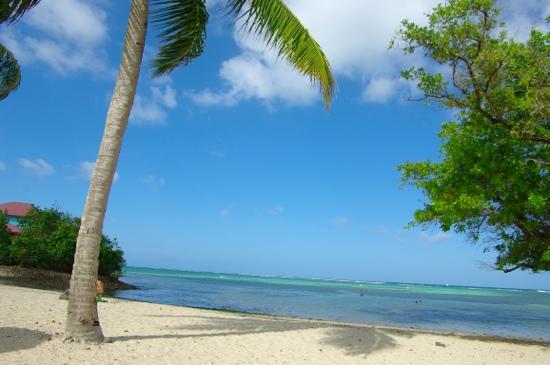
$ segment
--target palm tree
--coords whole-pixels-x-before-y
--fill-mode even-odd
[[[123,140],[134,98],[141,65],[146,35],[149,6],[149,0],[132,0],[120,67],[113,94],[107,115],[104,133],[86,200],[78,238],[71,280],[66,329],[66,335],[78,339],[96,342],[103,341],[103,336],[98,316],[95,296],[99,249],[107,203]],[[329,108],[335,85],[329,63],[321,48],[282,0],[226,0],[228,12],[234,21],[242,20],[247,31],[263,37],[267,45],[277,50],[279,56],[287,59],[293,67],[319,85],[323,93],[325,106]],[[208,13],[204,0],[152,0],[152,20],[160,29],[160,49],[153,63],[154,77],[168,74],[179,66],[184,66],[202,54],[205,44]],[[8,0],[12,5],[12,18],[17,19],[28,9],[20,6],[34,6],[40,0]]]
[[[4,99],[19,86],[21,76],[20,73],[20,68],[16,59],[14,55],[4,46],[0,43],[0,101]]]
[[[15,57],[4,45],[0,43],[0,101],[4,99],[19,86],[21,77],[19,65]],[[0,25],[4,23],[12,23],[18,20],[22,15],[40,2],[40,0],[0,0]]]

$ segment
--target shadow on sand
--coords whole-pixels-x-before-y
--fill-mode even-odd
[[[49,336],[47,333],[39,331],[26,329],[27,328],[9,327],[0,327],[0,353],[5,353],[19,350],[32,348],[38,346],[42,342],[46,340]]]
[[[341,349],[347,354],[352,356],[367,355],[376,351],[397,346],[394,338],[383,330],[374,328],[362,327],[354,327],[342,325],[293,320],[245,317],[232,318],[228,317],[184,316],[173,316],[174,320],[181,318],[199,320],[194,324],[173,326],[163,329],[174,331],[185,331],[185,334],[180,334],[120,336],[110,337],[112,342],[135,340],[142,340],[162,338],[203,338],[225,336],[240,336],[267,333],[288,332],[312,329],[325,329],[325,337],[320,341],[320,345],[327,345]],[[196,331],[200,333],[192,333]]]

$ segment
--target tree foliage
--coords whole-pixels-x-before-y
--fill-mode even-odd
[[[21,76],[20,71],[20,67],[14,55],[6,48],[0,43],[0,101],[6,98],[9,94],[17,89],[20,83]]]
[[[318,82],[323,92],[325,107],[329,107],[333,95],[335,91],[335,84],[329,63],[320,46],[282,0],[228,0],[228,7],[235,17],[244,19],[244,27],[249,33],[256,34],[263,38],[267,44],[275,49],[280,57],[284,57],[290,62],[292,66],[305,76],[309,77],[312,82]]]
[[[448,68],[446,73],[433,73],[423,68],[411,68],[402,72],[403,78],[416,81],[426,101],[439,104],[454,111],[457,120],[444,123],[440,135],[443,139],[440,161],[408,162],[399,167],[403,174],[403,180],[422,190],[428,199],[423,208],[415,212],[414,224],[438,224],[443,231],[453,230],[466,234],[473,240],[487,242],[487,250],[494,249],[498,254],[494,268],[508,272],[517,269],[537,271],[550,269],[550,33],[533,29],[528,42],[522,43],[508,37],[498,17],[499,12],[492,0],[450,0],[435,8],[429,16],[429,25],[420,26],[405,20],[393,44],[410,53],[420,50],[435,62]]]
[[[0,101],[6,98],[9,94],[17,89],[20,83],[21,76],[20,71],[20,67],[13,53],[7,49],[4,45],[0,43]],[[4,23],[13,23],[19,19],[28,11],[38,4],[41,0],[0,0],[0,25]]]
[[[226,0],[228,13],[235,19],[243,21],[243,29],[264,39],[267,45],[275,49],[279,56],[287,59],[294,68],[310,79],[311,83],[318,83],[324,96],[324,101],[326,108],[330,106],[331,99],[335,91],[335,81],[332,75],[330,64],[320,46],[282,0]],[[153,61],[153,73],[155,77],[164,75],[169,73],[179,66],[184,66],[202,54],[205,48],[206,30],[209,14],[204,0],[152,0],[152,18],[154,23],[160,30],[159,38],[161,46],[157,55]]]
[[[7,229],[8,219],[7,215],[2,211],[0,211],[0,264],[11,264],[9,252],[9,248],[11,243],[9,233]]]
[[[154,72],[154,76],[161,76],[169,73],[176,68],[180,66],[184,66],[202,54],[205,48],[206,32],[206,28],[209,17],[204,0],[189,0],[185,1],[171,0],[153,0],[152,20],[161,31],[159,35],[161,46],[157,55],[153,62]]]
[[[25,13],[37,5],[42,0],[0,0],[0,24],[5,23],[12,23],[16,21],[22,17]]]
[[[3,247],[8,247],[4,263],[64,272],[71,272],[73,264],[76,242],[80,225],[80,219],[73,217],[54,208],[48,209],[32,208],[25,217],[19,218],[22,232],[14,237],[3,246],[2,231],[0,231],[0,256],[3,252]],[[99,274],[112,277],[118,277],[125,263],[122,250],[118,246],[118,242],[103,235],[100,246],[99,265]],[[0,214],[0,225],[3,218]]]

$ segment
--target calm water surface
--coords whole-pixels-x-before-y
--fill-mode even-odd
[[[550,291],[523,290],[377,282],[306,279],[256,276],[128,267],[122,280],[138,287],[138,290],[118,291],[113,294],[118,297],[143,301],[198,307],[350,322],[462,332],[550,340]]]

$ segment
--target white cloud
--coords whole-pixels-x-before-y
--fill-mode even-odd
[[[7,168],[6,162],[5,164],[4,162],[0,160],[0,171],[5,171]]]
[[[356,79],[371,87],[363,95],[364,101],[384,102],[397,93],[395,89],[401,84],[388,81],[396,78],[400,64],[398,52],[389,52],[387,48],[402,19],[407,18],[420,23],[423,19],[423,14],[432,8],[439,0],[418,0],[403,2],[399,4],[390,1],[386,2],[343,0],[336,2],[332,0],[288,0],[287,4],[310,31],[326,53],[336,75]],[[234,37],[242,53],[222,63],[220,77],[226,85],[225,89],[220,91],[205,90],[191,94],[191,99],[201,105],[232,106],[242,101],[256,99],[268,104],[275,102],[281,102],[288,105],[309,105],[320,100],[318,91],[310,85],[308,80],[295,71],[285,62],[277,58],[272,50],[265,50],[264,43],[254,37],[245,36],[241,31],[235,30]]]
[[[386,77],[372,78],[367,84],[364,90],[362,95],[362,99],[367,102],[380,103],[384,103],[394,96],[396,92],[396,85],[400,81],[397,79],[393,79]]]
[[[284,207],[276,206],[271,208],[266,209],[266,211],[268,214],[275,215],[279,215],[283,214],[285,210]]]
[[[339,226],[348,225],[350,222],[348,218],[343,216],[341,217],[336,217],[331,220],[331,224]]]
[[[5,29],[0,33],[0,39],[7,47],[13,51],[22,63],[27,64],[38,62],[45,63],[58,73],[62,74],[84,70],[99,73],[103,73],[108,70],[104,45],[108,37],[107,17],[106,13],[98,4],[102,1],[66,0],[43,1],[33,9],[23,18],[23,23],[29,28],[25,29],[20,27]]]
[[[164,178],[153,175],[148,175],[141,178],[141,182],[149,186],[150,186],[153,191],[159,191],[165,184],[165,180]]]
[[[410,84],[399,81],[399,71],[413,64],[421,65],[427,61],[419,55],[405,56],[400,51],[388,50],[389,43],[396,33],[402,20],[406,18],[418,24],[426,24],[426,15],[442,0],[377,1],[371,0],[315,0],[287,0],[286,3],[308,29],[324,50],[338,78],[348,78],[361,82],[364,88],[361,99],[365,102],[383,103],[409,94]],[[207,89],[188,93],[191,99],[199,105],[233,106],[246,100],[259,100],[268,105],[278,102],[288,105],[308,105],[320,100],[318,91],[311,87],[306,79],[295,71],[285,62],[276,58],[272,50],[266,50],[262,41],[242,34],[238,23],[233,36],[240,49],[240,54],[223,62],[219,71],[220,77],[225,86],[220,90]],[[534,0],[524,1],[500,0],[501,6],[505,7],[504,16],[512,33],[524,39],[533,25],[543,23],[550,10],[547,0]]]
[[[318,99],[318,93],[310,85],[308,80],[301,76],[284,61],[276,61],[275,56],[268,53],[260,53],[249,50],[244,53],[228,60],[223,63],[219,73],[226,86],[224,91],[213,91],[208,89],[198,92],[191,92],[187,93],[195,103],[206,106],[214,105],[227,106],[233,106],[243,101],[258,99],[267,104],[278,101],[288,105],[308,105]]]
[[[152,85],[149,88],[150,94],[151,95],[145,98],[140,95],[136,95],[130,118],[130,122],[137,125],[160,125],[164,124],[167,114],[166,109],[173,109],[177,106],[176,91],[172,86],[170,78],[164,78],[159,80],[154,80]]]
[[[91,180],[95,166],[95,161],[83,161],[78,165],[77,170],[77,175],[76,177],[83,180]],[[117,173],[116,170],[114,176],[113,180],[114,182],[118,181],[119,177],[118,171]]]
[[[18,161],[19,165],[29,172],[35,175],[40,176],[47,176],[51,175],[55,173],[55,169],[48,162],[43,159],[39,158],[34,160],[30,160],[23,158],[19,158]]]
[[[93,6],[90,1],[74,0],[44,1],[33,10],[24,18],[27,23],[42,31],[62,39],[68,39],[75,43],[96,44],[104,40],[107,35],[107,29],[105,25],[106,17],[105,12]]]
[[[550,27],[545,19],[550,13],[550,3],[546,0],[533,0],[523,1],[501,0],[496,3],[502,8],[501,14],[505,23],[509,35],[522,42],[528,40],[531,30],[535,28],[550,30]]]
[[[166,112],[161,106],[161,105],[155,102],[150,99],[145,99],[140,96],[136,94],[133,107],[130,118],[130,122],[137,125],[160,125],[164,123],[166,116]]]
[[[450,238],[450,235],[444,232],[439,232],[432,235],[428,234],[425,232],[421,232],[421,236],[425,241],[432,242],[440,242],[446,240]]]

